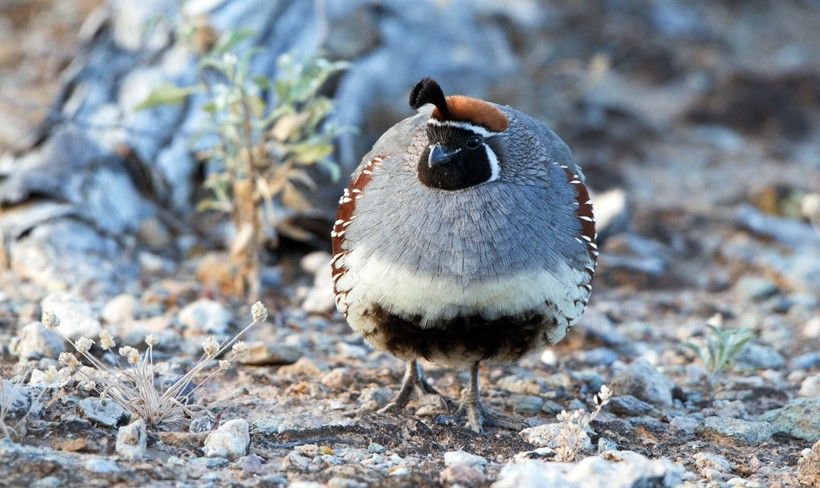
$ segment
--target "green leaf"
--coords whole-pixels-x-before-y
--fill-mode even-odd
[[[251,78],[252,81],[260,90],[265,91],[271,89],[271,83],[269,77],[258,75],[260,76],[255,76]]]
[[[177,105],[182,103],[188,96],[201,90],[200,86],[180,87],[171,83],[163,83],[152,91],[147,98],[133,108],[135,112],[158,106],[167,105]]]
[[[338,164],[332,160],[326,159],[322,159],[316,162],[318,164],[330,172],[331,180],[334,183],[338,182],[338,181],[341,176],[341,170]]]
[[[223,54],[231,50],[241,42],[251,37],[255,32],[251,29],[233,29],[225,32],[221,35],[215,44],[211,52],[214,55]]]
[[[328,156],[332,153],[333,149],[332,145],[324,145],[309,143],[295,144],[291,146],[291,150],[294,156],[295,162],[306,165],[312,164]]]

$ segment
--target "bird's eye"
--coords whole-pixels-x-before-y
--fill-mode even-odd
[[[471,136],[466,140],[465,145],[467,148],[472,149],[476,149],[482,142],[482,138],[478,136]]]

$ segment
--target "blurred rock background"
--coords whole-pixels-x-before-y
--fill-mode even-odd
[[[411,113],[406,102],[407,91],[421,76],[435,76],[449,93],[463,93],[514,106],[547,122],[570,145],[597,195],[596,207],[608,244],[601,262],[603,281],[637,287],[686,284],[717,289],[728,287],[734,276],[703,267],[700,258],[736,253],[744,261],[744,243],[727,243],[717,230],[741,226],[779,241],[796,253],[774,263],[778,273],[791,273],[801,288],[818,290],[817,234],[809,224],[813,206],[803,201],[820,187],[820,2],[613,0],[542,1],[440,0],[241,1],[194,0],[184,3],[184,15],[217,34],[229,29],[250,29],[254,34],[245,44],[265,47],[253,60],[252,73],[276,77],[276,57],[287,51],[301,57],[321,50],[329,59],[351,61],[351,68],[332,79],[323,90],[337,101],[336,120],[361,129],[338,140],[337,158],[346,176],[384,129]],[[59,283],[70,289],[114,295],[147,271],[166,271],[203,239],[193,210],[201,173],[193,159],[191,138],[202,118],[200,96],[183,105],[133,112],[133,107],[164,81],[184,85],[196,82],[197,43],[208,44],[207,36],[189,43],[175,42],[174,29],[180,3],[171,0],[62,2],[10,0],[0,6],[0,229],[3,266],[36,283]],[[327,185],[311,197],[318,212],[288,215],[287,223],[322,236],[342,183]],[[321,237],[312,239],[312,246],[327,247]]]

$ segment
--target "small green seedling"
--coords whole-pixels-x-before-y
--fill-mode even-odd
[[[719,313],[707,320],[706,346],[702,347],[691,342],[685,342],[683,346],[693,351],[702,362],[708,375],[707,382],[710,387],[714,385],[720,373],[727,369],[746,344],[755,337],[755,333],[749,328],[721,329],[722,317]]]

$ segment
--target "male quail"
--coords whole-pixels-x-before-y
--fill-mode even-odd
[[[403,407],[414,394],[437,393],[425,380],[416,359],[421,358],[440,364],[470,369],[470,381],[455,415],[437,417],[438,423],[455,423],[466,418],[473,431],[482,432],[484,426],[510,427],[510,422],[489,414],[480,403],[478,387],[478,362],[508,363],[559,341],[582,314],[589,297],[597,256],[593,210],[580,168],[574,162],[566,145],[545,125],[512,108],[462,96],[445,96],[436,81],[426,77],[411,90],[410,106],[419,112],[390,128],[363,159],[341,199],[332,235],[333,256],[331,264],[336,306],[370,345],[408,362],[400,393],[387,408]]]

